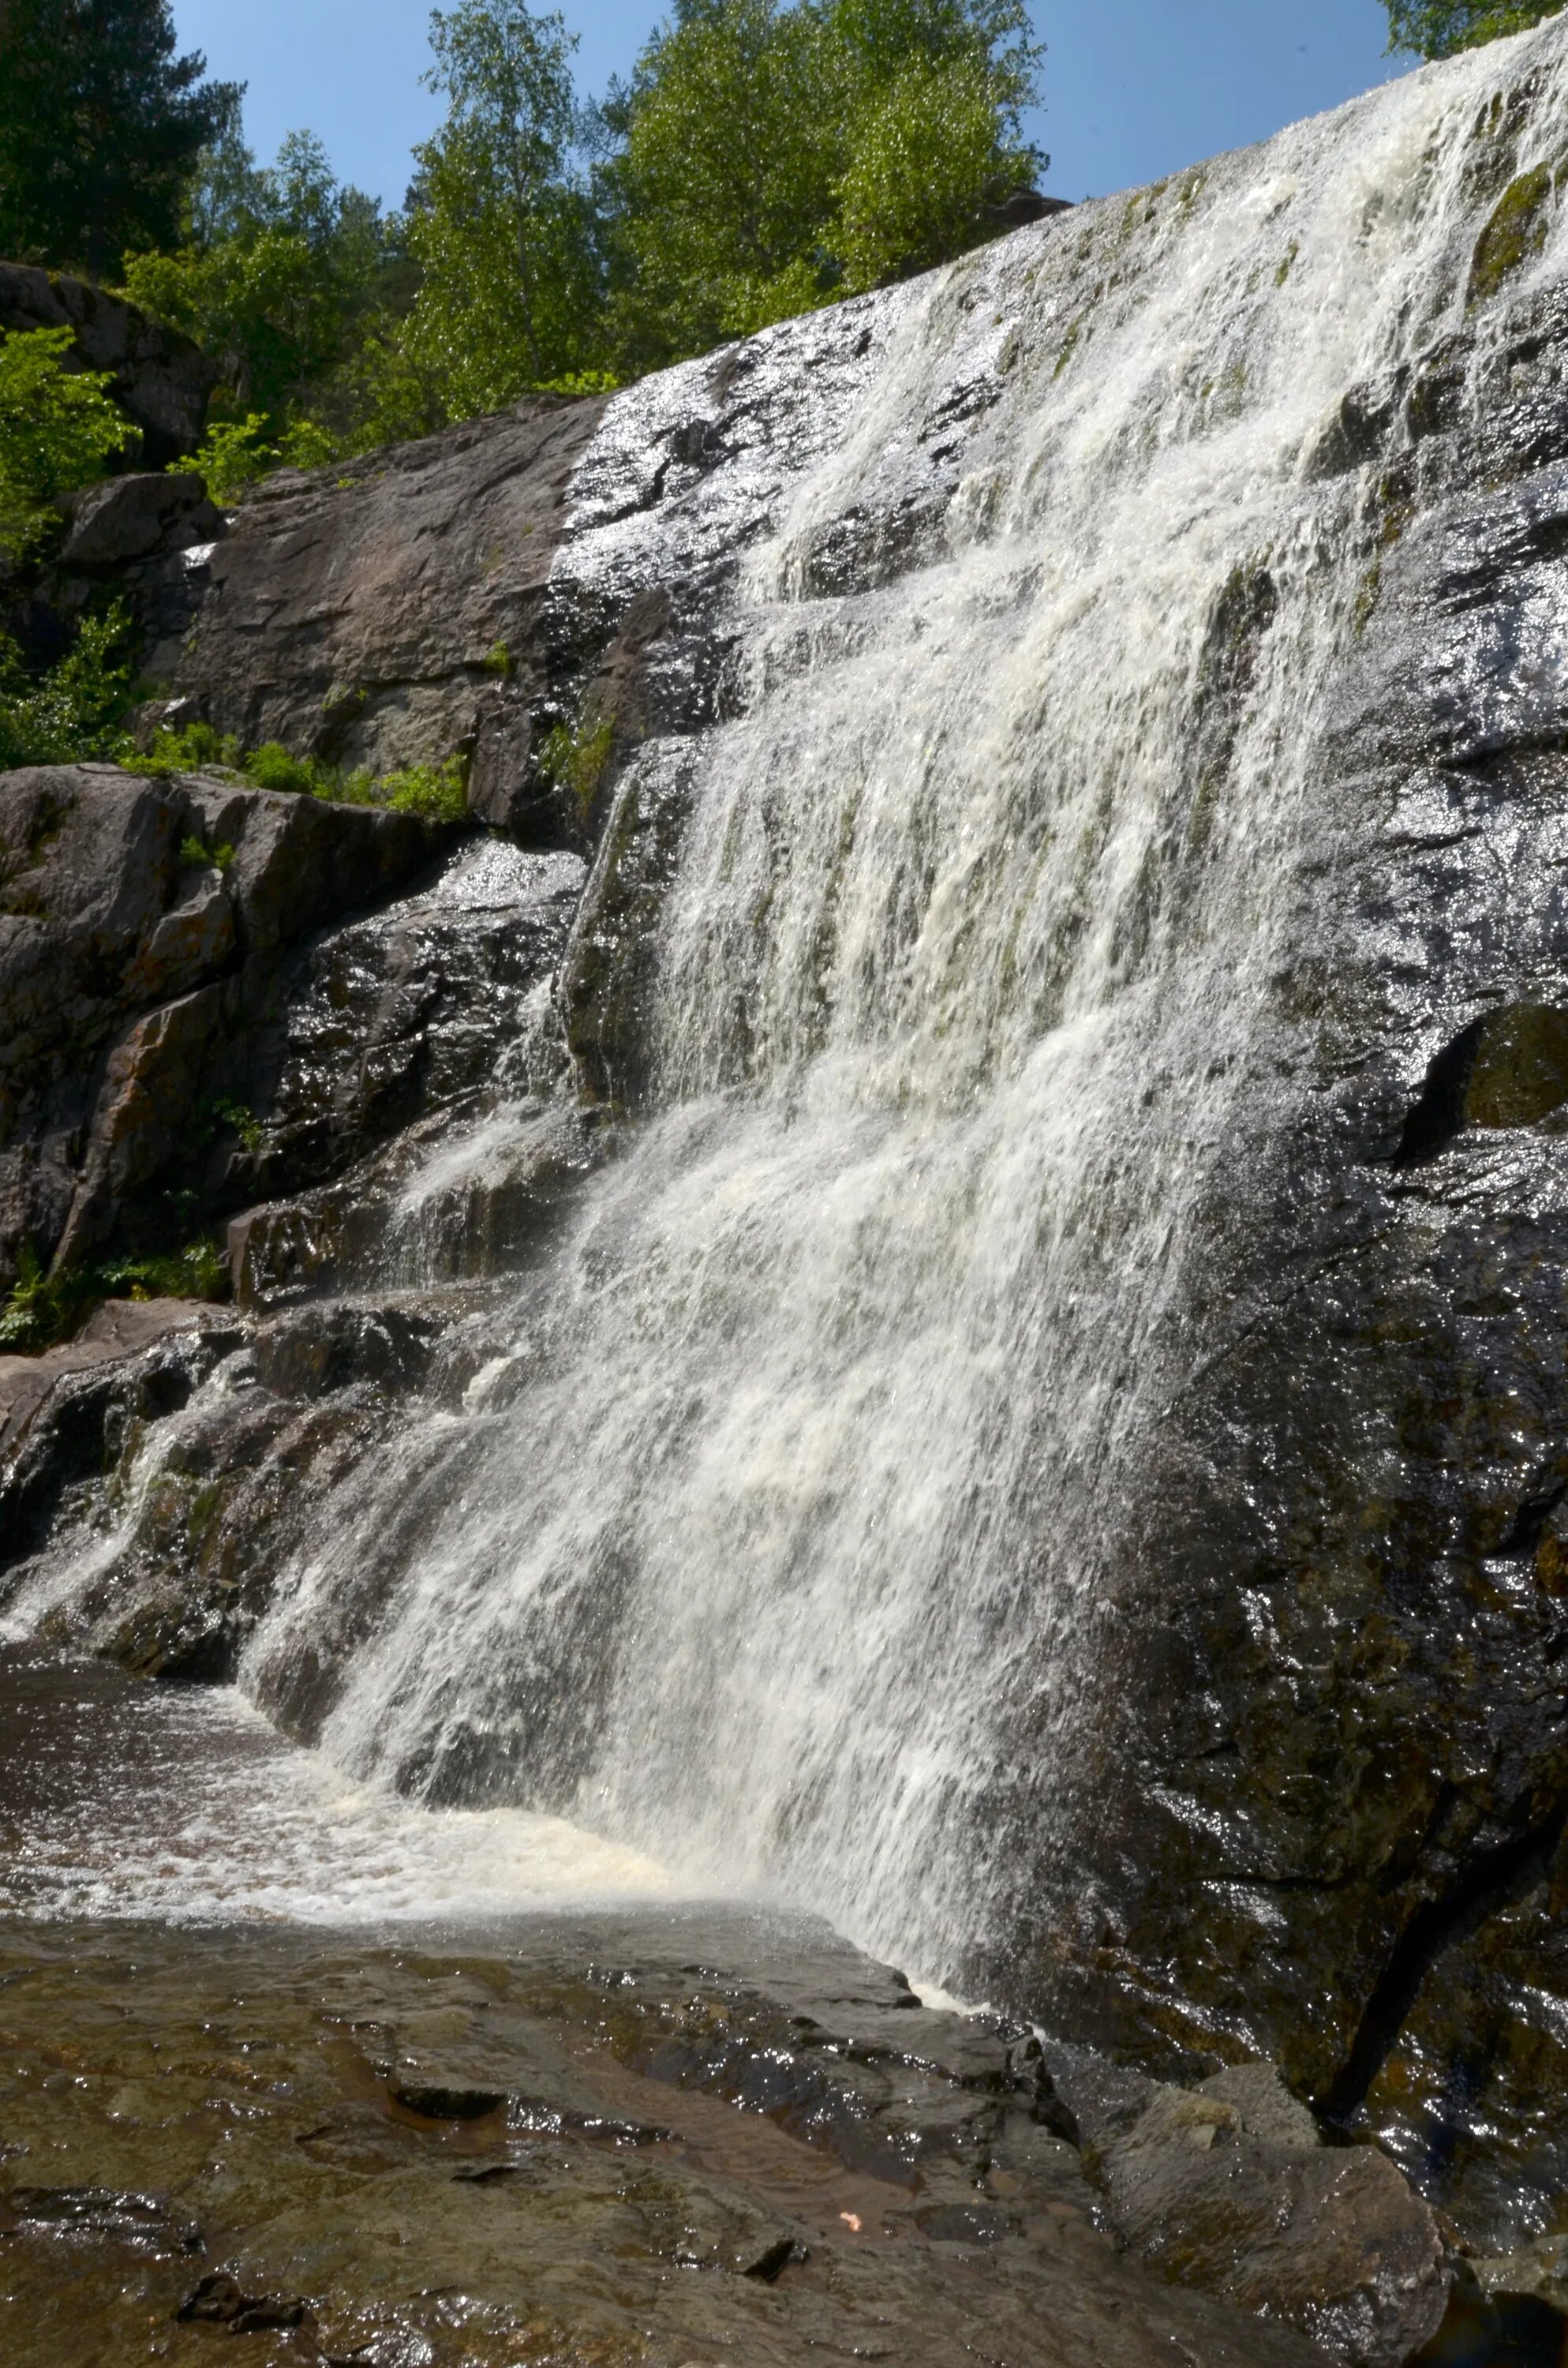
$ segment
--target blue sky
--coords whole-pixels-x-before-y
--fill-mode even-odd
[[[1035,23],[1048,44],[1045,111],[1030,131],[1054,160],[1045,186],[1073,199],[1136,185],[1220,150],[1246,142],[1369,87],[1394,69],[1383,54],[1387,19],[1379,0],[1036,0]],[[173,0],[181,44],[204,49],[214,74],[249,83],[245,116],[253,145],[267,157],[288,129],[311,128],[324,138],[340,174],[395,203],[406,187],[408,149],[434,122],[436,103],[418,86],[427,56],[428,0]],[[579,86],[597,94],[616,71],[626,71],[665,0],[558,0],[580,40]]]

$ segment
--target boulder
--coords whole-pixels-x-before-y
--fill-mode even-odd
[[[139,474],[116,477],[71,497],[67,504],[68,529],[56,564],[62,572],[112,568],[169,551],[181,551],[210,541],[223,531],[222,515],[209,499],[199,477],[185,472],[171,474]]]
[[[1439,2330],[1451,2284],[1444,2247],[1433,2213],[1388,2157],[1372,2146],[1325,2147],[1312,2115],[1285,2088],[1273,2066],[1256,2062],[1232,2067],[1189,2089],[1153,2081],[1048,2045],[1045,2059],[1082,2132],[1086,2167],[1101,2190],[1118,2238],[1168,2277],[1218,2294],[1260,2316],[1296,2326],[1343,2368],[1400,2368]]]

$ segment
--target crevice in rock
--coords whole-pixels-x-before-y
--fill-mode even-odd
[[[1482,1015],[1432,1058],[1419,1096],[1410,1109],[1392,1163],[1396,1169],[1406,1169],[1436,1158],[1454,1141],[1464,1127],[1466,1101],[1471,1075],[1480,1052],[1489,1015]]]
[[[1549,1521],[1568,1494],[1568,1484],[1561,1484],[1542,1496],[1524,1500],[1497,1549],[1497,1555],[1532,1559],[1540,1548]]]
[[[1450,1947],[1472,1935],[1495,1914],[1542,1879],[1568,1823],[1568,1797],[1528,1827],[1474,1858],[1437,1897],[1426,1901],[1411,1915],[1367,2004],[1345,2063],[1313,2108],[1326,2123],[1345,2124],[1360,2110],[1415,2006],[1429,1970]]]

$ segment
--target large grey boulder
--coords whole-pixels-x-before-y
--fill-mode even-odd
[[[1214,2292],[1263,2317],[1296,2326],[1343,2368],[1400,2368],[1438,2332],[1448,2304],[1451,2278],[1434,2214],[1389,2158],[1373,2146],[1325,2147],[1312,2116],[1284,2087],[1272,2065],[1256,2062],[1233,2066],[1189,2089],[1165,2085],[1048,2044],[1045,2055],[1059,2093],[1074,2114],[1089,2169],[1119,2239],[1171,2279]]]

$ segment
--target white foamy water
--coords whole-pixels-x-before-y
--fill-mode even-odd
[[[685,1896],[653,1861],[558,1819],[510,1809],[431,1812],[371,1782],[354,1782],[318,1753],[289,1747],[257,1710],[232,1691],[101,1690],[78,1704],[60,1700],[52,1684],[47,1721],[17,1740],[32,1744],[29,1798],[11,1793],[0,1816],[8,1847],[0,1855],[0,1910],[51,1918],[106,1917],[188,1922],[266,1921],[343,1927],[487,1921],[585,1907],[665,1904]]]
[[[1425,74],[1131,201],[1109,201],[848,313],[784,328],[752,352],[772,433],[733,462],[654,515],[630,501],[669,422],[711,406],[706,364],[621,397],[583,466],[560,583],[587,586],[754,529],[735,615],[739,715],[698,745],[689,829],[659,927],[654,1113],[518,1303],[513,1374],[488,1370],[466,1421],[413,1429],[397,1470],[354,1480],[255,1644],[245,1680],[266,1702],[350,1626],[324,1733],[334,1755],[442,1798],[500,1790],[562,1810],[720,1888],[773,1887],[939,1974],[1010,1914],[1021,1870],[1047,1865],[1053,1782],[1067,1777],[1103,1650],[1099,1619],[1166,1402],[1210,1346],[1216,1203],[1234,1202],[1313,1047],[1277,985],[1299,966],[1302,866],[1332,852],[1333,820],[1312,808],[1314,746],[1366,593],[1359,472],[1307,466],[1347,390],[1417,359],[1464,319],[1470,259],[1497,190],[1475,167],[1490,96],[1540,57],[1548,84],[1511,171],[1556,152],[1564,45],[1551,33]],[[637,760],[651,785],[679,759],[656,745]],[[1562,270],[1559,224],[1526,273]],[[445,1509],[407,1534],[398,1529],[415,1500]],[[950,484],[931,456],[962,447]]]

